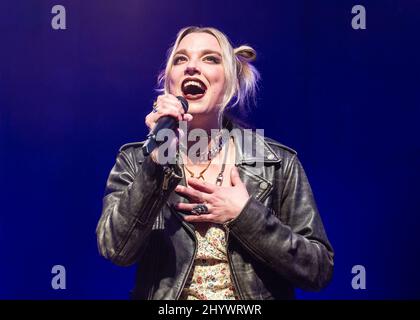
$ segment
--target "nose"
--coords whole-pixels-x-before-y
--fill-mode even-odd
[[[195,74],[201,74],[199,70],[195,67],[186,67],[184,74],[186,75],[190,75],[191,76]]]
[[[187,63],[186,68],[184,72],[185,75],[189,75],[191,76],[195,74],[201,74],[200,70],[197,67],[194,61],[190,60],[188,64]]]

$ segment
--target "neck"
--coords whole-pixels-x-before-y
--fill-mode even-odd
[[[191,150],[189,149],[196,144],[198,140],[194,140],[199,139],[207,138],[206,143],[211,149],[212,143],[211,145],[212,131],[220,129],[218,119],[218,113],[215,114],[193,114],[193,120],[187,123],[187,129],[188,130],[187,137],[188,140],[184,140],[187,144],[187,150]],[[195,129],[205,130],[207,136],[203,137],[195,137],[193,141],[189,141],[188,137],[189,137],[190,132]],[[202,151],[206,150],[201,149]]]
[[[218,130],[220,129],[218,119],[218,115],[217,113],[215,114],[197,114],[193,115],[193,120],[188,123],[188,129],[189,131],[195,129],[201,129],[207,132],[208,135],[210,136],[212,129],[214,130]]]

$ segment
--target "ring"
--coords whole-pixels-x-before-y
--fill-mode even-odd
[[[208,207],[204,204],[199,204],[197,205],[193,208],[191,212],[197,215],[206,214],[207,214],[209,210],[208,211]]]
[[[156,113],[158,111],[157,102],[158,101],[154,101],[153,106],[152,104],[153,111],[151,112]]]

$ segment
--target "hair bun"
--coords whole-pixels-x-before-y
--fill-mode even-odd
[[[242,59],[248,62],[251,62],[255,60],[256,58],[256,52],[252,47],[245,45],[243,45],[239,47],[234,49],[234,52],[237,57],[238,55],[238,58]]]

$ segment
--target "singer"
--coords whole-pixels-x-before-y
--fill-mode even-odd
[[[177,133],[163,143],[157,143],[149,133],[147,142],[130,143],[121,147],[107,182],[102,214],[96,229],[100,253],[117,265],[125,266],[138,263],[136,286],[131,294],[134,299],[294,299],[294,289],[319,290],[326,286],[332,277],[334,253],[326,235],[308,180],[295,151],[257,132],[246,134],[246,130],[232,114],[232,110],[243,110],[255,96],[255,89],[259,75],[252,63],[256,57],[255,49],[245,45],[233,48],[226,35],[215,28],[189,27],[180,30],[168,56],[165,70],[160,75],[158,81],[161,92],[144,122],[155,135],[160,127]],[[194,143],[199,135],[200,144]]]

